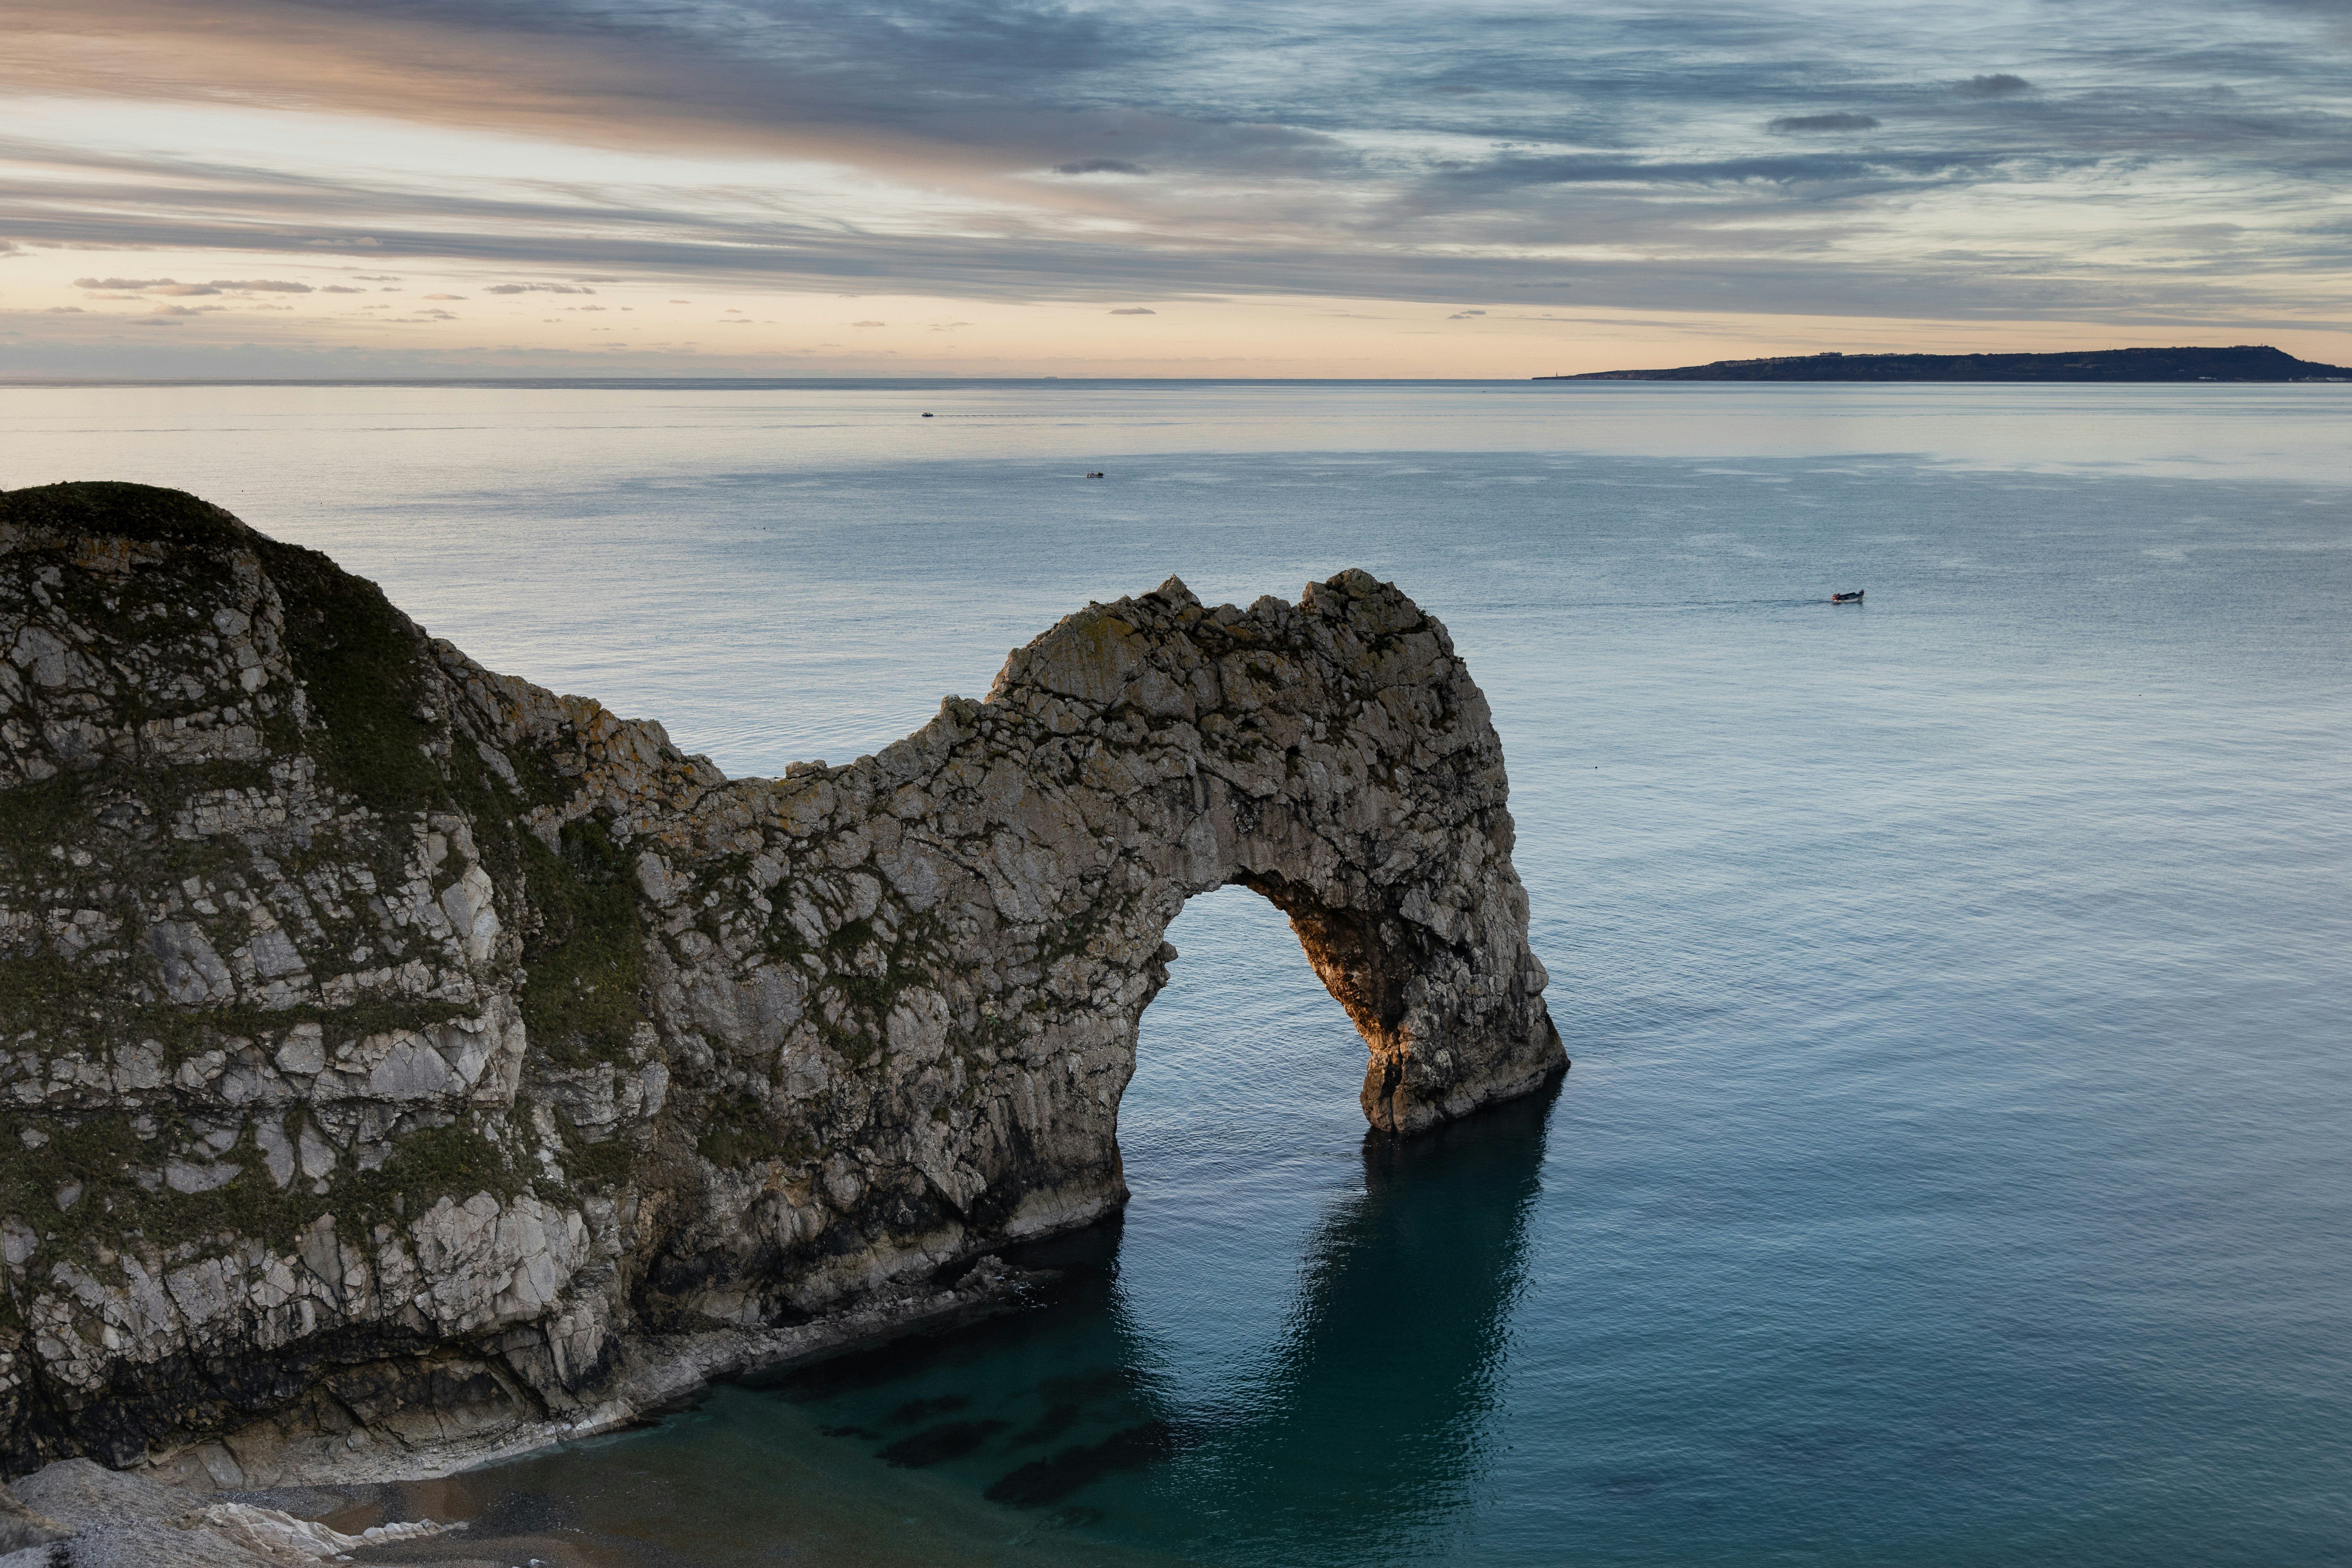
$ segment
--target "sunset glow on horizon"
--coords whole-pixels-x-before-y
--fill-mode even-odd
[[[14,7],[0,160],[0,376],[969,375],[1508,377],[1823,350],[1952,353],[2265,342],[2326,363],[2352,360],[2352,285],[2340,168],[2352,29],[2334,7],[2276,0],[2232,12],[2221,43],[2210,10],[2171,6],[1843,9],[1779,3],[1695,13],[1611,6],[1554,16],[1489,7],[968,5],[700,4],[324,5],[243,0],[202,9],[124,0],[73,7],[36,0]]]

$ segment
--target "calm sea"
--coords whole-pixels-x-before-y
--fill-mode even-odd
[[[646,715],[738,774],[877,750],[1069,609],[1181,576],[1209,601],[1286,594],[1352,564],[1397,582],[1445,621],[1491,699],[1510,762],[1521,868],[1574,1069],[1558,1094],[1402,1149],[1367,1143],[1354,1099],[1363,1050],[1271,908],[1232,889],[1187,909],[1120,1120],[1134,1201],[1122,1224],[1040,1249],[1061,1279],[1014,1315],[713,1394],[658,1426],[477,1474],[436,1493],[501,1561],[735,1568],[777,1563],[2277,1564],[2352,1561],[2352,388],[1043,384],[0,389],[0,486],[116,477],[193,489],[276,535],[324,548],[488,664]]]

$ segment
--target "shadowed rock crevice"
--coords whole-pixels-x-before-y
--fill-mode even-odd
[[[0,1427],[6,1465],[85,1451],[121,1463],[215,1430],[244,1434],[203,1462],[266,1484],[363,1436],[429,1448],[476,1428],[612,1418],[658,1357],[716,1331],[751,1336],[927,1291],[1002,1242],[1089,1223],[1126,1199],[1115,1130],[1143,1009],[1168,980],[1167,925],[1192,896],[1239,883],[1275,901],[1370,1048],[1362,1105],[1375,1129],[1410,1134],[1538,1087],[1565,1066],[1515,872],[1503,756],[1484,700],[1439,623],[1360,571],[1244,608],[1202,605],[1181,583],[1078,612],[1010,657],[985,701],[950,697],[929,724],[873,757],[733,782],[646,723],[491,672],[413,626],[371,584],[184,495],[132,486],[63,486],[0,495]]]

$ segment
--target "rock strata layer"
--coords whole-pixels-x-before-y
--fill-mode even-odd
[[[1485,701],[1440,624],[1360,571],[1244,608],[1203,606],[1181,583],[1076,613],[1011,657],[985,700],[948,698],[929,724],[875,756],[733,782],[646,723],[491,672],[413,626],[372,584],[177,491],[74,484],[0,496],[0,1468],[85,1453],[116,1466],[217,1452],[223,1484],[270,1484],[264,1451],[417,1448],[594,1410],[643,1346],[721,1329],[766,1331],[936,1290],[994,1247],[1097,1219],[1126,1198],[1115,1128],[1142,1010],[1169,978],[1165,928],[1191,895],[1239,882],[1276,902],[1370,1048],[1362,1106],[1374,1128],[1407,1134],[1539,1086],[1565,1066],[1515,871],[1504,760]]]

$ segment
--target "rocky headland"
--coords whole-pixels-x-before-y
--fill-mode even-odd
[[[732,782],[651,724],[490,671],[416,627],[370,584],[179,491],[82,483],[0,494],[0,1469],[89,1458],[165,1482],[240,1490],[363,1474],[426,1473],[617,1423],[714,1373],[976,1309],[1021,1288],[995,1248],[1104,1217],[1126,1199],[1115,1127],[1142,1010],[1169,978],[1165,927],[1191,895],[1238,882],[1276,901],[1370,1048],[1361,1103],[1372,1128],[1406,1135],[1542,1086],[1565,1067],[1516,872],[1504,760],[1485,701],[1443,627],[1395,588],[1354,571],[1246,608],[1204,606],[1180,583],[1076,613],[1010,658],[985,700],[949,697],[930,723],[873,757]]]
[[[1848,353],[1834,352],[1724,361],[1682,367],[1608,371],[1533,377],[1540,381],[1637,380],[1671,381],[2207,383],[2346,382],[2352,379],[2352,369],[2304,361],[2268,344],[2228,347],[2132,348],[2092,351],[1937,354],[1901,353]]]

